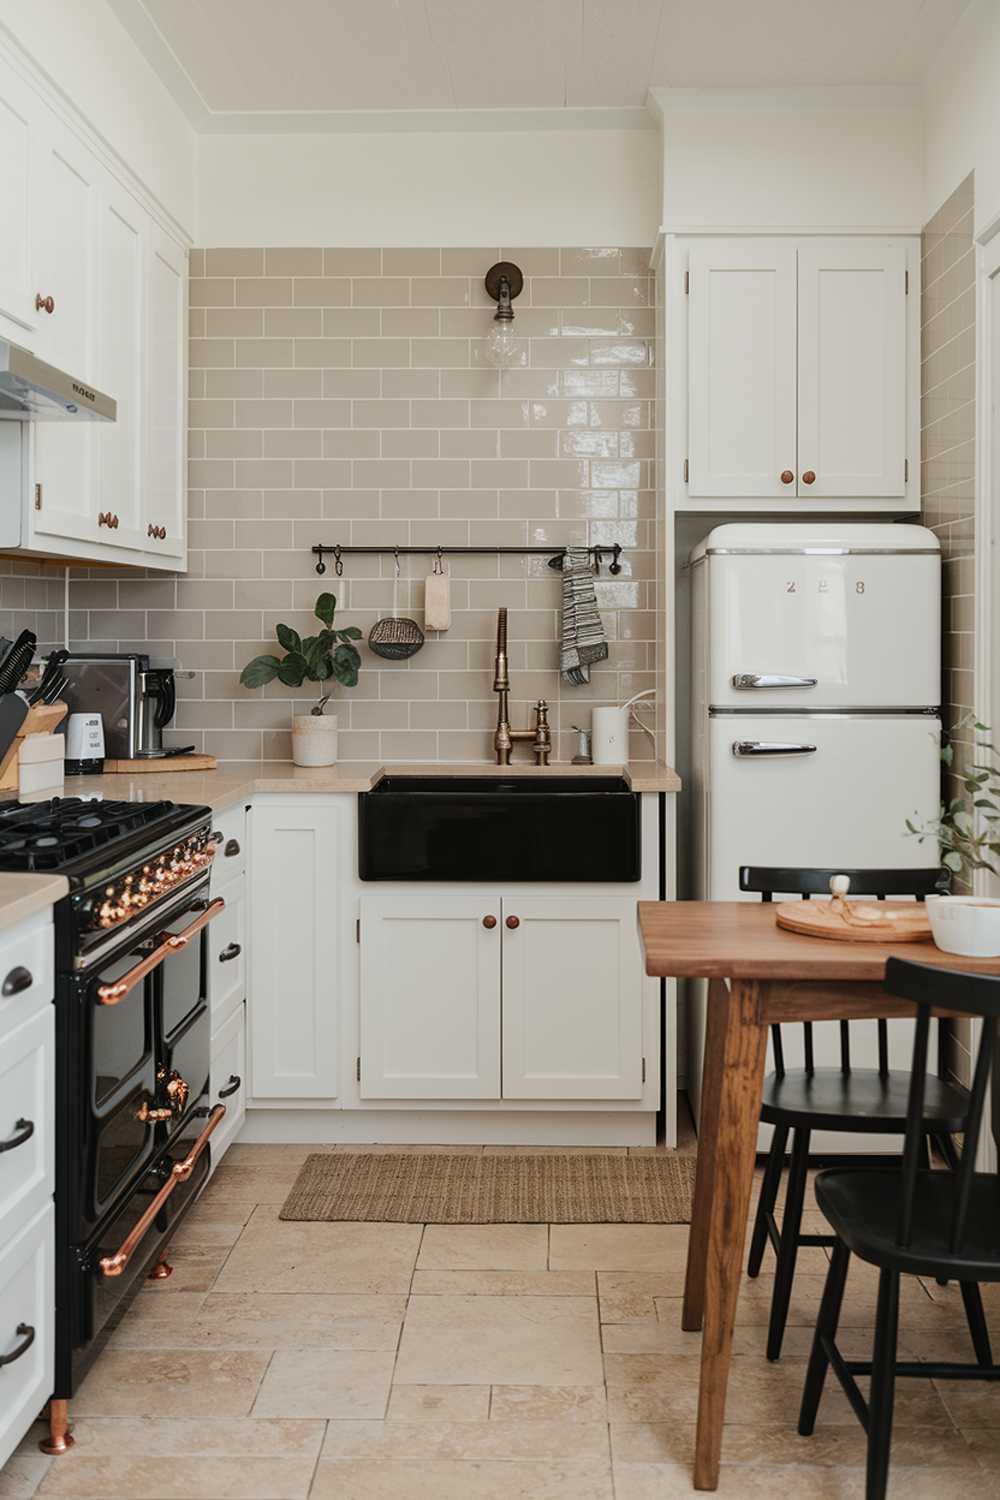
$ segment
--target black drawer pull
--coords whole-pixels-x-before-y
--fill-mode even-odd
[[[15,1123],[15,1129],[17,1133],[5,1141],[0,1142],[0,1154],[13,1150],[27,1142],[34,1134],[35,1127],[33,1122],[20,1117]]]
[[[31,972],[22,966],[17,966],[9,972],[3,982],[1,994],[6,998],[20,993],[31,987],[34,981]]]
[[[229,1097],[235,1093],[241,1087],[242,1081],[238,1075],[230,1075],[229,1083],[227,1087],[223,1088],[218,1091],[218,1098],[221,1100]]]
[[[22,1339],[21,1344],[9,1354],[5,1356],[0,1356],[0,1368],[11,1365],[23,1356],[32,1345],[35,1339],[35,1327],[24,1323],[19,1323],[15,1331],[16,1335]]]
[[[238,855],[241,851],[241,847],[237,839],[231,838],[225,843],[224,854],[227,857],[232,857]]]
[[[240,943],[232,942],[219,954],[219,961],[223,963],[233,960],[240,956],[242,949]]]
[[[218,845],[222,843],[224,836],[221,830],[214,830],[209,837],[209,841]]]

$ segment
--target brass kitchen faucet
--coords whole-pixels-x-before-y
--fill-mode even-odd
[[[514,743],[530,743],[537,766],[548,766],[551,749],[551,734],[548,722],[548,705],[546,700],[539,698],[534,707],[536,723],[534,729],[512,730],[509,720],[509,699],[510,683],[507,655],[507,608],[498,608],[497,637],[493,690],[499,694],[498,719],[493,741],[497,765],[510,765]]]

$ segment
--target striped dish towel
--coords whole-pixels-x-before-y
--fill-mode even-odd
[[[565,682],[575,685],[589,684],[591,663],[608,658],[609,650],[597,605],[590,551],[585,547],[567,547],[563,563],[560,671]]]

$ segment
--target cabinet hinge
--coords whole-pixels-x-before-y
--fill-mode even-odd
[[[904,284],[905,294],[908,295],[909,291],[909,273],[908,269],[904,271]]]
[[[43,488],[41,483],[36,483],[34,487],[34,507],[35,511],[40,511],[42,507]]]
[[[685,482],[688,482],[689,476],[689,460],[685,458],[683,466],[683,477]]]
[[[360,945],[360,917],[356,921],[356,942]]]
[[[690,289],[690,283],[689,272],[685,270],[684,279],[684,290],[686,295],[689,295]]]
[[[360,1084],[361,1078],[361,1058],[359,1055],[356,1060],[356,1079]]]
[[[642,1076],[642,1084],[644,1085],[646,1081],[646,1059],[644,1056],[642,1059],[642,1068],[641,1072]]]

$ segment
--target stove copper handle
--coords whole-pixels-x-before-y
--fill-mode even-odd
[[[226,1105],[216,1104],[210,1112],[207,1124],[187,1157],[173,1165],[170,1176],[152,1200],[115,1255],[100,1258],[99,1267],[102,1275],[109,1278],[120,1276],[128,1265],[137,1247],[178,1184],[189,1179],[211,1135],[227,1113]]]
[[[170,955],[183,950],[194,936],[225,908],[225,900],[216,897],[180,934],[172,935],[132,968],[118,982],[99,986],[97,992],[98,1003],[105,1006],[115,1006],[128,995],[130,991]]]

